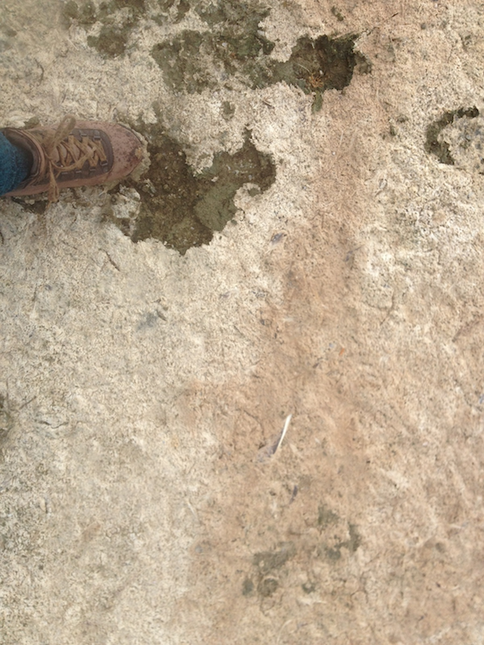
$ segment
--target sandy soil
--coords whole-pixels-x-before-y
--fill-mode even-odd
[[[181,147],[193,172],[209,167],[215,154],[240,150],[248,127],[255,147],[274,161],[276,180],[266,191],[237,190],[235,217],[206,244],[181,253],[155,238],[135,243],[105,216],[108,202],[117,218],[138,216],[141,192],[132,185],[111,196],[101,188],[65,192],[48,210],[25,201],[1,200],[0,217],[0,639],[4,645],[327,644],[473,645],[484,642],[483,377],[484,173],[484,8],[474,1],[270,0],[257,30],[275,46],[269,55],[275,61],[287,61],[300,36],[353,35],[360,61],[347,88],[324,91],[318,112],[314,94],[282,81],[255,88],[244,81],[242,65],[231,75],[207,55],[213,81],[208,88],[172,87],[151,51],[188,29],[204,35],[219,28],[202,21],[195,2],[111,2],[108,7],[43,0],[12,0],[2,9],[0,27],[1,123],[20,127],[34,119],[53,124],[68,112],[83,118],[160,124]],[[117,50],[102,52],[102,29],[118,29]],[[281,446],[273,453],[288,414],[293,416]],[[444,149],[454,163],[441,163]]]

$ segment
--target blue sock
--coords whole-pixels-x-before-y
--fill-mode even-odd
[[[0,196],[14,189],[23,181],[28,177],[32,164],[32,156],[30,152],[14,145],[0,132]]]

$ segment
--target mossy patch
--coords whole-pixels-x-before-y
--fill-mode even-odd
[[[190,93],[200,93],[206,88],[215,87],[217,80],[209,66],[210,61],[206,60],[208,55],[204,35],[197,31],[184,31],[171,41],[165,41],[157,45],[152,49],[151,54],[163,72],[164,81],[172,90],[179,91],[184,90]]]
[[[275,61],[270,55],[276,45],[264,36],[261,23],[269,14],[269,9],[255,1],[223,0],[216,2],[181,0],[160,0],[156,3],[145,0],[112,0],[96,5],[90,0],[81,3],[69,0],[63,5],[62,20],[67,28],[75,21],[89,32],[96,23],[101,23],[96,32],[88,34],[87,43],[104,56],[113,58],[124,55],[129,46],[135,46],[133,31],[138,25],[141,18],[149,18],[160,24],[178,23],[191,9],[207,26],[207,30],[185,30],[155,45],[150,52],[162,71],[165,82],[173,91],[195,93],[218,87],[232,88],[233,78],[254,89],[260,89],[281,82],[301,88],[304,92],[315,95],[314,108],[320,110],[322,93],[329,89],[342,89],[349,84],[359,59],[354,50],[356,36],[352,34],[334,38],[324,35],[314,39],[304,36],[299,39],[293,49],[289,61]],[[357,67],[363,73],[371,72],[371,65]]]
[[[305,36],[300,38],[293,49],[290,59],[286,62],[276,62],[272,64],[270,84],[277,82],[285,82],[299,87],[307,93],[332,89],[341,90],[350,83],[356,62],[354,48],[356,36],[350,35],[333,39],[325,35],[314,39]]]
[[[275,165],[270,155],[258,151],[251,139],[250,132],[246,131],[244,145],[234,155],[223,151],[215,155],[211,167],[198,174],[187,163],[186,156],[180,144],[163,131],[160,126],[136,124],[135,128],[147,137],[151,164],[142,181],[133,185],[141,195],[141,209],[135,221],[117,218],[107,209],[105,213],[135,242],[151,238],[158,239],[183,254],[191,247],[210,243],[215,231],[221,231],[236,213],[234,198],[237,190],[246,184],[254,185],[260,193],[266,190],[275,182],[276,172]]]
[[[429,153],[434,154],[439,159],[440,163],[451,165],[455,163],[451,153],[449,144],[442,135],[442,131],[448,126],[454,123],[456,120],[464,118],[475,118],[479,116],[479,111],[476,106],[469,108],[461,108],[456,110],[444,112],[441,118],[433,122],[427,127],[426,134],[425,150]]]
[[[112,25],[104,25],[101,30],[99,36],[88,36],[87,41],[88,45],[97,49],[98,52],[108,57],[116,57],[124,54],[131,31],[132,25],[126,22],[122,27],[116,27]]]
[[[158,0],[158,9],[160,10],[153,14],[152,18],[158,25],[165,24],[170,20],[175,24],[179,22],[183,19],[190,9],[191,5],[189,0]]]
[[[263,19],[269,15],[269,10],[258,3],[253,1],[243,2],[239,0],[217,0],[219,1],[206,3],[202,2],[197,3],[195,7],[195,11],[206,24],[212,28],[218,25],[226,24],[231,25],[232,29],[238,29],[244,32],[250,32],[255,33],[259,28],[259,24]]]
[[[331,13],[336,17],[338,21],[342,22],[344,21],[344,17],[343,15],[336,6],[332,6],[331,9]]]
[[[67,27],[74,22],[86,28],[88,44],[105,57],[113,58],[122,56],[136,44],[133,33],[142,19],[174,24],[191,11],[207,26],[206,30],[185,29],[155,45],[150,52],[162,71],[165,84],[174,92],[200,93],[207,89],[234,89],[234,79],[253,89],[261,89],[276,83],[286,83],[314,96],[313,110],[321,109],[323,92],[328,89],[341,90],[349,84],[359,59],[354,50],[356,36],[350,35],[334,38],[324,35],[317,38],[301,37],[294,46],[289,60],[281,62],[270,57],[275,45],[265,37],[261,24],[270,11],[256,0],[217,0],[112,0],[101,2],[68,0],[63,6],[63,20]],[[273,184],[276,175],[275,164],[270,156],[257,150],[251,139],[250,132],[246,132],[243,146],[234,154],[222,152],[215,156],[211,167],[198,174],[193,172],[180,145],[157,125],[147,126],[138,123],[133,126],[148,138],[151,165],[143,181],[133,186],[140,194],[141,206],[136,218],[130,216],[120,220],[109,203],[104,210],[105,216],[112,219],[135,242],[150,238],[158,239],[183,254],[191,247],[209,243],[215,231],[221,231],[236,213],[234,198],[241,186],[249,184],[251,196],[266,190]],[[236,112],[236,101],[224,101],[223,116],[228,122]]]
[[[88,30],[99,21],[102,25],[99,35],[88,35],[87,43],[105,57],[116,57],[124,54],[133,29],[136,27],[141,17],[145,15],[147,10],[145,0],[112,0],[108,2],[102,2],[97,9],[91,0],[79,4],[73,0],[69,0],[62,8],[62,21],[65,27],[69,28],[71,24],[75,22]]]
[[[253,89],[261,89],[273,84],[283,82],[300,88],[306,93],[320,94],[329,89],[341,90],[350,83],[357,60],[354,50],[355,36],[351,35],[338,38],[331,38],[325,35],[312,39],[306,36],[299,38],[287,62],[274,61],[269,55],[275,45],[261,36],[258,30],[252,31],[250,25],[245,33],[231,32],[227,27],[207,33],[185,30],[176,37],[158,44],[152,50],[152,56],[161,68],[166,83],[172,90],[199,93],[206,89],[223,85],[230,89],[233,76]]]
[[[236,76],[248,79],[259,77],[263,70],[263,60],[274,49],[274,44],[264,37],[259,28],[260,21],[268,15],[268,10],[261,9],[254,3],[244,3],[229,1],[197,8],[196,12],[210,27],[209,31],[184,30],[178,36],[155,45],[151,54],[162,70],[165,81],[172,90],[198,93],[228,82],[230,77]]]
[[[93,3],[89,0],[83,3],[79,4],[73,0],[69,0],[62,6],[61,16],[63,24],[67,29],[75,21],[83,27],[88,27],[94,24],[97,20],[96,11]]]
[[[324,35],[314,39],[304,36],[298,39],[287,62],[275,61],[270,55],[276,45],[264,36],[261,24],[270,11],[255,2],[242,3],[235,0],[220,2],[194,5],[194,10],[209,27],[208,31],[184,30],[180,33],[155,45],[150,53],[162,70],[165,82],[174,91],[197,93],[217,87],[232,89],[233,78],[254,89],[260,89],[276,83],[286,82],[318,97],[327,89],[341,90],[349,84],[359,59],[354,50],[356,35],[349,35],[333,38]],[[362,66],[362,73],[370,73],[371,65]]]

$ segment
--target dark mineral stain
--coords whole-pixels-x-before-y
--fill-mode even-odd
[[[277,549],[256,553],[253,557],[253,563],[257,580],[257,594],[263,598],[272,596],[279,586],[279,582],[275,576],[277,572],[291,559],[296,555],[296,545],[292,542],[283,542],[279,544]]]
[[[276,172],[274,163],[270,156],[257,150],[250,137],[250,132],[246,131],[244,145],[234,154],[222,152],[215,155],[211,167],[198,174],[193,171],[186,161],[186,155],[178,142],[169,136],[159,126],[136,124],[135,128],[147,137],[151,164],[142,181],[132,185],[141,193],[141,211],[134,222],[111,218],[135,242],[149,238],[158,239],[183,254],[191,247],[210,243],[214,231],[221,231],[236,213],[234,198],[238,189],[246,184],[256,184],[259,192],[267,190],[275,180]]]
[[[301,586],[304,593],[309,594],[313,593],[316,589],[316,586],[313,584],[309,583],[305,583],[301,585]]]
[[[223,118],[227,120],[228,122],[234,116],[236,107],[228,101],[224,101],[222,105],[222,112]]]
[[[37,215],[42,216],[47,210],[48,206],[48,202],[44,195],[40,194],[32,198],[26,197],[11,197],[12,201],[20,205],[27,211]]]
[[[338,515],[328,508],[321,504],[318,508],[318,516],[317,523],[320,528],[324,529],[330,525],[330,524],[334,523],[339,519]]]
[[[281,544],[278,550],[259,552],[253,556],[253,563],[262,576],[279,569],[290,559],[296,555],[296,549],[293,542],[286,542]]]
[[[361,537],[358,532],[355,524],[348,524],[349,539],[336,541],[333,546],[323,545],[321,553],[324,554],[327,559],[332,562],[337,562],[341,557],[341,549],[346,548],[351,554],[355,553],[361,544]]]
[[[342,546],[346,546],[351,553],[355,553],[361,544],[362,540],[357,530],[357,526],[353,524],[349,524],[349,540],[342,544]]]
[[[253,581],[249,578],[245,578],[242,587],[242,595],[247,596],[251,595],[253,593],[254,587]]]
[[[326,547],[325,550],[326,557],[331,561],[334,562],[338,561],[341,557],[341,544],[340,544],[338,545],[337,545],[333,548]]]
[[[4,396],[0,395],[0,450],[6,442],[8,438],[10,431],[12,427],[12,417],[9,408],[8,403]]]
[[[450,152],[449,144],[444,140],[440,136],[445,127],[452,124],[457,120],[465,117],[470,118],[475,118],[479,115],[479,111],[476,106],[469,108],[461,108],[456,110],[444,112],[441,118],[427,126],[426,135],[425,150],[429,153],[436,155],[441,163],[449,165],[454,165],[454,160]]]
[[[260,596],[265,597],[269,597],[273,595],[279,586],[278,580],[274,578],[267,578],[260,580],[260,581],[257,587],[257,590]]]

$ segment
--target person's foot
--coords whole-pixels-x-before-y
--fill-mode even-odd
[[[59,189],[94,185],[117,181],[129,176],[144,158],[144,145],[134,132],[122,125],[99,122],[76,121],[74,117],[65,117],[57,128],[40,126],[30,129],[5,128],[0,131],[16,146],[22,147],[31,153],[33,161],[29,176],[7,196],[26,196],[48,191],[49,202],[57,201]]]

